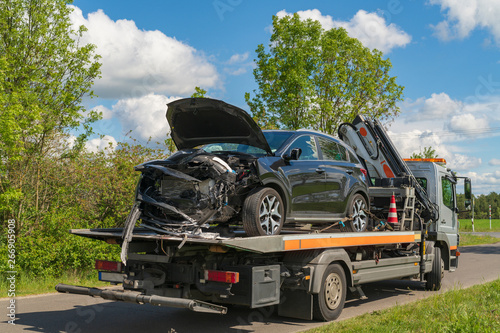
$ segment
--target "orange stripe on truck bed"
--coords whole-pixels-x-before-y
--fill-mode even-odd
[[[300,249],[300,240],[286,240],[285,243],[284,250],[295,250]]]
[[[420,237],[417,239],[416,235],[379,235],[375,236],[345,237],[339,238],[335,237],[306,239],[298,240],[285,240],[284,249],[286,250],[312,249],[316,248],[343,247],[367,245],[378,245],[396,243],[405,243],[414,242],[420,239]]]

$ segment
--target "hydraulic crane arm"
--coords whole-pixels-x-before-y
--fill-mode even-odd
[[[410,180],[410,185],[415,188],[416,196],[422,207],[421,217],[426,221],[430,220],[435,221],[438,219],[438,211],[435,206],[429,199],[426,192],[420,185],[406,163],[401,157],[384,128],[378,120],[367,120],[359,114],[352,123],[344,123],[339,126],[338,134],[340,138],[355,150],[356,154],[372,167],[372,171],[374,170],[379,178],[385,178],[408,177]]]

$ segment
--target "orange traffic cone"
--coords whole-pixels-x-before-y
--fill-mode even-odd
[[[393,224],[397,224],[398,222],[397,210],[396,205],[394,193],[391,198],[389,209],[388,219],[387,222]]]

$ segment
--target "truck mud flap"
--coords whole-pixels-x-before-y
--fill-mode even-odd
[[[58,292],[85,295],[96,297],[100,297],[107,300],[120,301],[140,304],[144,304],[148,303],[156,306],[160,306],[180,308],[185,308],[197,312],[224,314],[228,313],[226,307],[197,300],[167,297],[154,295],[145,295],[140,293],[134,292],[111,290],[68,285],[62,284],[58,284],[55,288]]]

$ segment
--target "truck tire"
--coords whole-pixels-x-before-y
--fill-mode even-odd
[[[353,218],[352,224],[354,231],[359,232],[366,231],[368,223],[368,216],[363,210],[368,208],[365,197],[358,193],[353,195],[349,202],[348,210],[347,215]]]
[[[441,283],[444,276],[444,262],[441,255],[441,250],[437,245],[434,249],[434,259],[432,265],[432,271],[426,274],[426,284],[425,286],[427,290],[431,290],[436,291],[441,289]]]
[[[346,297],[347,288],[345,274],[343,268],[338,264],[330,264],[326,269],[323,275],[321,288],[319,293],[313,296],[313,314],[315,319],[321,321],[331,321],[337,319],[340,315],[343,309]]]
[[[255,190],[248,195],[244,202],[242,213],[243,228],[248,236],[278,235],[282,229],[285,217],[283,201],[277,191],[268,187],[262,187]]]

